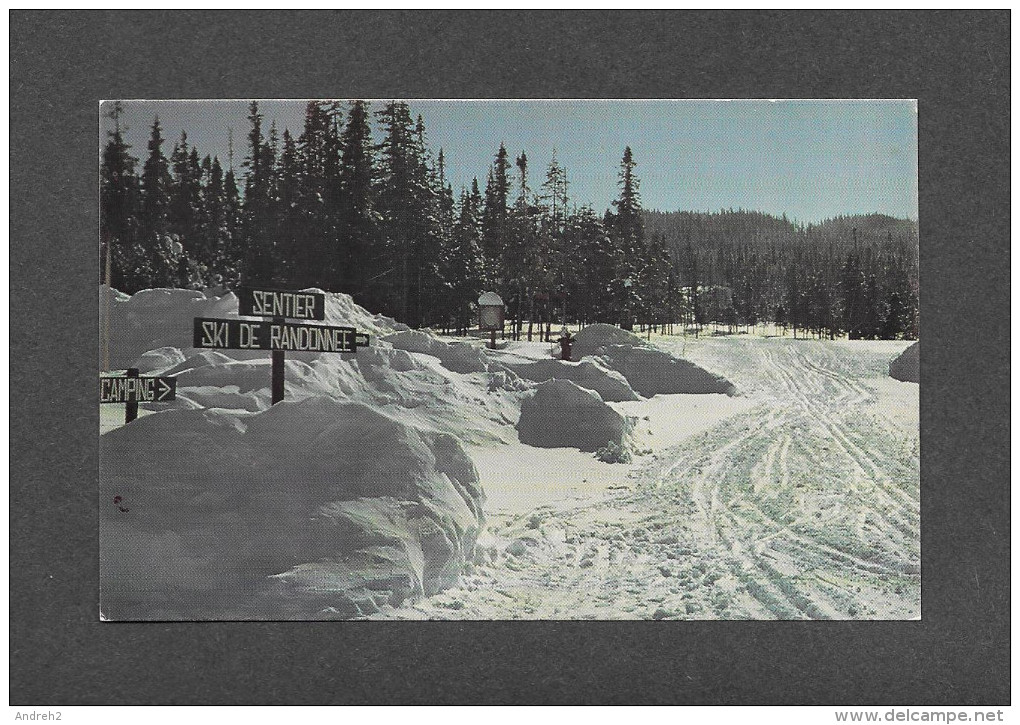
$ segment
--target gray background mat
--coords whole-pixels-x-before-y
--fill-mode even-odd
[[[1009,13],[627,12],[623,13],[359,12],[12,12],[10,18],[10,261],[11,265],[10,704],[398,704],[402,703],[749,704],[1007,704],[1009,695]],[[919,98],[922,377],[921,381],[923,621],[906,623],[632,622],[405,622],[120,624],[98,623],[97,462],[98,101],[103,98],[304,98],[325,97]]]

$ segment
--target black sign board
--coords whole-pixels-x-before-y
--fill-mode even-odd
[[[243,320],[194,318],[193,347],[209,349],[259,350],[331,353],[354,353],[359,346],[368,346],[369,336],[352,328],[321,325],[309,325],[272,320],[253,322]]]
[[[239,303],[239,315],[258,317],[278,317],[294,319],[321,321],[325,319],[325,295],[321,293],[249,288],[239,288],[237,292]]]
[[[172,377],[100,377],[100,403],[168,402],[175,399],[176,387],[176,379]]]

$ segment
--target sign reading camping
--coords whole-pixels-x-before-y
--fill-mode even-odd
[[[355,328],[321,325],[309,325],[279,321],[250,322],[245,320],[194,318],[193,344],[195,348],[214,349],[284,351],[328,353],[355,353],[358,347],[370,344],[368,335],[356,332]]]
[[[176,379],[172,377],[100,377],[100,403],[162,402],[167,402],[175,400],[176,388]]]
[[[138,368],[128,368],[123,377],[100,376],[100,403],[125,404],[125,424],[130,423],[138,417],[138,402],[155,403],[172,402],[176,397],[176,377],[140,376]]]
[[[237,292],[239,303],[239,315],[258,317],[279,317],[292,319],[324,321],[325,317],[325,297],[324,293],[248,288],[240,288]]]

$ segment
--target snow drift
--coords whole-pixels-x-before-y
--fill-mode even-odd
[[[624,377],[618,372],[609,369],[595,359],[590,358],[577,362],[550,359],[521,364],[506,363],[518,376],[538,383],[554,379],[569,380],[581,387],[599,393],[603,400],[617,402],[638,400],[638,396]]]
[[[483,351],[464,343],[449,344],[361,308],[346,294],[326,293],[325,323],[353,326],[372,335],[371,346],[359,348],[357,354],[325,354],[289,351],[286,356],[285,399],[296,401],[315,395],[363,403],[420,428],[449,433],[466,442],[516,441],[513,425],[518,418],[520,395],[531,386],[501,364],[489,361]],[[271,360],[267,351],[199,350],[190,347],[194,316],[237,317],[237,298],[231,293],[218,297],[191,290],[145,290],[129,297],[113,291],[109,317],[111,368],[138,367],[142,374],[172,375],[177,378],[177,400],[168,404],[141,404],[148,411],[220,408],[240,413],[264,411],[270,407]],[[396,333],[396,344],[410,349],[397,349],[383,339]]]
[[[634,334],[608,324],[598,323],[586,327],[578,332],[572,351],[572,357],[577,361],[587,356],[622,374],[633,390],[646,398],[659,394],[705,394],[720,393],[730,395],[736,394],[736,387],[723,377],[707,371],[693,363],[653,347]]]
[[[141,368],[146,364],[139,359],[143,354],[162,348],[178,349],[188,354],[192,349],[193,319],[197,317],[238,318],[238,299],[231,291],[221,296],[209,295],[201,291],[177,289],[146,289],[128,297],[112,289],[108,299],[105,287],[100,287],[100,316],[104,317],[109,304],[110,354],[110,369],[117,370],[132,366]],[[350,295],[326,293],[325,324],[352,326],[373,336],[383,335],[409,328],[387,317],[369,313],[354,302]],[[233,357],[256,356],[256,352],[233,351]],[[308,289],[314,292],[323,292],[317,289]]]
[[[889,364],[889,375],[895,379],[905,382],[920,383],[919,341],[911,345]]]
[[[572,349],[572,359],[578,361],[586,356],[599,354],[606,348],[613,345],[622,345],[632,347],[648,347],[647,343],[635,334],[612,325],[601,323],[596,323],[583,328],[576,334]]]
[[[471,554],[483,521],[483,497],[476,469],[457,440],[448,434],[421,430],[364,405],[315,396],[250,415],[214,410],[178,410],[147,416],[102,436],[101,579],[104,615],[111,618],[146,619],[356,616],[452,585]]]
[[[387,336],[382,339],[389,343],[395,348],[411,352],[430,355],[439,359],[443,366],[454,372],[463,373],[486,372],[489,368],[489,364],[483,351],[466,343],[446,343],[420,331],[408,330]]]
[[[623,345],[613,345],[602,349],[601,357],[607,366],[621,372],[633,389],[643,396],[650,397],[659,394],[703,394],[720,393],[728,395],[736,395],[736,387],[722,376],[711,373],[689,361],[675,357],[663,351],[649,347],[634,347]]]
[[[618,447],[623,447],[631,427],[626,418],[606,404],[597,392],[585,389],[568,380],[549,380],[539,385],[531,396],[523,401],[517,428],[521,442],[532,446],[548,448],[561,447],[574,447],[591,453],[611,443]]]

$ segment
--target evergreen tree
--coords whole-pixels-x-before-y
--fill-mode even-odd
[[[458,217],[453,229],[453,240],[443,273],[449,289],[450,315],[458,333],[465,334],[470,324],[471,310],[482,291],[481,268],[481,225],[482,201],[477,182],[474,178],[471,193],[463,189],[460,197]]]
[[[376,246],[378,218],[375,207],[375,190],[373,186],[374,164],[368,105],[363,101],[355,101],[349,109],[346,124],[339,140],[341,159],[339,172],[340,204],[338,215],[340,235],[345,241],[343,247],[347,254],[342,261],[342,275],[346,289],[360,301],[372,300],[371,288],[375,277],[380,271],[380,258],[376,256]]]
[[[247,284],[258,284],[273,283],[276,276],[275,244],[272,234],[273,163],[271,146],[267,142],[262,131],[263,117],[255,100],[249,104],[248,120],[251,125],[248,136],[248,153],[243,164],[245,168],[242,214],[242,248],[243,252],[242,281]]]
[[[495,158],[495,163],[490,169],[485,189],[484,211],[482,221],[482,246],[484,257],[484,283],[487,288],[500,294],[506,299],[507,293],[507,276],[504,265],[510,238],[509,200],[510,190],[508,153],[502,143]]]
[[[385,256],[384,270],[378,276],[390,290],[385,301],[388,312],[403,320],[420,318],[423,306],[421,281],[424,272],[413,268],[413,263],[424,260],[423,249],[429,242],[426,237],[435,218],[432,190],[429,185],[428,169],[424,153],[424,129],[421,123],[415,125],[411,118],[408,106],[405,102],[390,102],[376,114],[383,127],[384,138],[378,147],[379,155],[375,193]]]
[[[204,210],[202,206],[202,171],[196,150],[188,146],[186,131],[182,131],[181,140],[174,146],[169,162],[171,173],[169,196],[168,223],[171,237],[181,245],[182,251],[178,264],[178,282],[184,286],[196,288],[204,286],[207,271],[202,248],[202,234]]]
[[[231,167],[224,176],[226,220],[226,235],[230,242],[230,247],[224,252],[222,273],[229,286],[234,287],[240,284],[244,261],[244,243],[242,227],[243,223],[243,206],[238,183]]]
[[[302,206],[302,167],[298,152],[297,143],[286,128],[282,137],[282,144],[275,175],[276,179],[274,225],[274,241],[279,251],[278,264],[282,265],[285,278],[295,287],[325,287],[326,281],[320,273],[319,260],[309,253],[313,245],[307,234],[308,229],[306,211]]]
[[[546,172],[546,178],[542,185],[543,194],[542,200],[554,230],[561,233],[565,225],[568,212],[568,198],[567,194],[568,184],[566,169],[559,164],[556,158],[556,152],[554,148],[551,161]]]
[[[543,250],[548,277],[550,318],[558,314],[563,315],[567,296],[578,287],[580,280],[573,257],[577,250],[571,248],[567,241],[567,231],[570,215],[568,207],[568,183],[566,169],[557,162],[555,149],[542,186],[541,198],[543,217],[540,246]],[[547,324],[547,337],[550,330]]]
[[[632,329],[633,315],[646,305],[642,302],[654,293],[647,285],[651,276],[643,269],[649,264],[644,243],[644,228],[638,187],[639,182],[634,172],[636,166],[631,149],[627,146],[622,157],[619,176],[620,197],[612,203],[616,213],[606,217],[608,224],[613,231],[618,269],[617,282],[614,286],[614,296],[617,302],[619,318],[624,329]]]
[[[114,130],[108,133],[108,140],[103,150],[100,173],[100,207],[101,281],[110,283],[114,287],[126,292],[134,292],[147,286],[146,262],[144,251],[138,243],[139,188],[135,168],[137,160],[128,153],[130,148],[124,141],[120,124],[120,115],[123,111],[121,103],[115,101],[107,115],[114,121]],[[106,280],[106,256],[110,256],[111,280]]]
[[[416,326],[431,325],[437,318],[442,282],[440,268],[442,256],[451,243],[449,237],[452,233],[452,215],[445,226],[442,217],[442,202],[445,179],[441,180],[438,166],[433,163],[427,146],[424,119],[418,115],[413,136],[412,155],[413,181],[412,190],[412,207],[416,223],[411,250],[411,262],[414,272],[410,280],[410,307],[408,320]]]
[[[143,167],[141,182],[140,254],[139,263],[147,287],[176,287],[181,282],[178,265],[184,253],[179,240],[171,238],[169,213],[171,180],[168,161],[162,151],[163,137],[158,115],[154,120],[148,145],[149,154]]]
[[[579,251],[578,269],[579,283],[577,289],[571,296],[574,305],[575,317],[583,323],[598,322],[616,322],[617,306],[613,298],[617,275],[614,243],[606,226],[590,206],[583,206],[568,221],[567,243]]]

